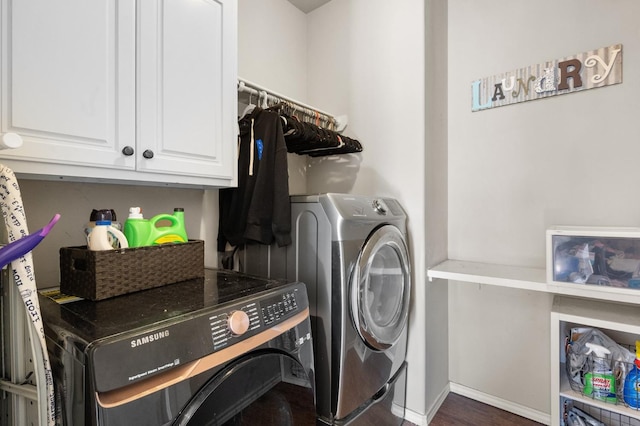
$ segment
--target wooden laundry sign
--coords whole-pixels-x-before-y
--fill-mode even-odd
[[[568,57],[550,61],[474,81],[472,85],[472,111],[476,111],[585,90],[617,84],[622,82],[622,43],[578,54]]]

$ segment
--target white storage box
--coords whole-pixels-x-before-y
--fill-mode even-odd
[[[550,284],[556,282],[595,285],[622,288],[640,289],[640,228],[579,227],[564,226],[548,228],[547,233],[547,280]]]

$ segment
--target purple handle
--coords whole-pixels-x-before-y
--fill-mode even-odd
[[[49,223],[43,228],[33,233],[11,243],[5,246],[0,249],[0,268],[1,268],[29,252],[39,244],[50,231],[60,218],[60,214],[56,214]]]

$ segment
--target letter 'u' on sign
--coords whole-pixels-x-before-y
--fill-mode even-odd
[[[549,61],[473,81],[471,85],[472,112],[533,100],[607,86],[622,83],[622,44],[616,44],[563,58]]]

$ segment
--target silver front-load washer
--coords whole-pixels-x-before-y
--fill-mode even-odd
[[[308,286],[316,372],[316,409],[319,421],[329,424],[396,425],[402,423],[405,405],[407,328],[411,280],[409,256],[407,246],[406,215],[395,199],[332,193],[317,195],[291,197],[292,223],[292,245],[285,248],[255,245],[247,247],[241,257],[241,264],[245,271],[259,275],[299,280]]]

